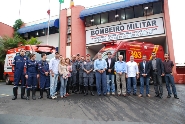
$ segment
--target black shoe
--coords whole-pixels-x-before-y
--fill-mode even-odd
[[[88,94],[88,86],[85,86],[85,92],[84,96],[87,96]]]
[[[35,93],[36,92],[35,89],[32,89],[32,99],[35,100],[36,100]]]
[[[83,89],[84,91],[83,85],[80,85],[80,87],[79,94],[83,94]]]
[[[171,95],[168,95],[167,98],[171,98]]]
[[[159,98],[162,99],[164,97],[161,95],[159,95]]]
[[[37,99],[42,99],[43,97],[43,89],[40,89],[40,97]]]
[[[25,87],[22,87],[21,90],[21,99],[26,99],[25,95],[24,97],[25,93]]]
[[[14,95],[12,99],[12,100],[16,100],[17,98],[17,93],[18,87],[14,87],[13,90],[13,95]]]
[[[26,100],[29,100],[30,98],[29,99],[30,95],[30,88],[27,88],[27,95]]]
[[[159,97],[159,94],[156,94],[155,97]]]
[[[93,89],[92,85],[90,88],[91,94],[93,96],[94,96]]]
[[[98,94],[98,96],[101,96],[101,94]]]
[[[175,100],[176,99],[179,99],[177,95],[174,95]]]
[[[135,96],[137,96],[137,94],[135,93],[132,94]]]
[[[105,96],[108,94],[103,94]]]

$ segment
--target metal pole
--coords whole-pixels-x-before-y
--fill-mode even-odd
[[[49,12],[49,16],[48,25],[47,38],[47,44],[48,46],[49,37],[49,33],[50,21],[50,13],[51,12]],[[49,1],[49,10],[50,11],[50,4],[50,0]]]
[[[59,54],[60,52],[60,19],[61,7],[61,3],[59,1],[59,36],[58,49]]]
[[[20,0],[20,4],[19,11],[19,19],[22,17],[20,17],[21,5],[21,0]]]

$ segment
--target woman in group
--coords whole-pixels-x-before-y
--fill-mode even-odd
[[[58,69],[59,69],[60,79],[61,83],[60,92],[61,99],[62,98],[66,97],[64,98],[68,97],[66,95],[66,89],[68,77],[68,74],[66,62],[64,58],[63,57],[60,61]]]
[[[66,95],[69,95],[70,93],[71,81],[71,77],[72,67],[71,62],[69,58],[66,58],[67,69],[68,73],[67,87],[66,90]]]
[[[26,74],[25,76],[27,80],[27,98],[25,99],[29,100],[30,95],[30,91],[32,87],[32,99],[35,100],[36,100],[35,94],[37,85],[37,78],[39,77],[38,70],[38,64],[36,60],[34,59],[36,59],[36,55],[35,54],[31,54],[30,56],[30,60],[27,61],[26,66]]]

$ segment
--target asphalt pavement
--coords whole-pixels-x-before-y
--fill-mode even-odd
[[[147,124],[151,123],[162,124],[185,124],[185,85],[176,85],[177,89],[178,95],[180,99],[166,98],[167,94],[165,84],[163,88],[164,92],[163,99],[156,98],[154,95],[153,85],[150,86],[150,92],[151,96],[150,98],[146,97],[141,98],[132,95],[128,97],[116,96],[84,96],[81,94],[73,94],[66,98],[57,98],[56,100],[46,99],[46,93],[44,93],[44,98],[35,100],[21,100],[19,95],[17,100],[11,100],[12,96],[12,85],[5,85],[5,83],[0,83],[0,124],[75,124],[122,124]],[[37,99],[39,96],[39,92],[37,92]],[[139,92],[139,86],[138,88],[138,94]],[[19,89],[19,93],[20,95],[20,87]]]

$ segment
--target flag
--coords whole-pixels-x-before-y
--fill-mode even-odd
[[[74,7],[74,1],[72,0],[70,2],[70,8]]]
[[[64,0],[59,0],[60,3],[64,3]]]
[[[50,15],[50,10],[47,11],[48,15]]]

